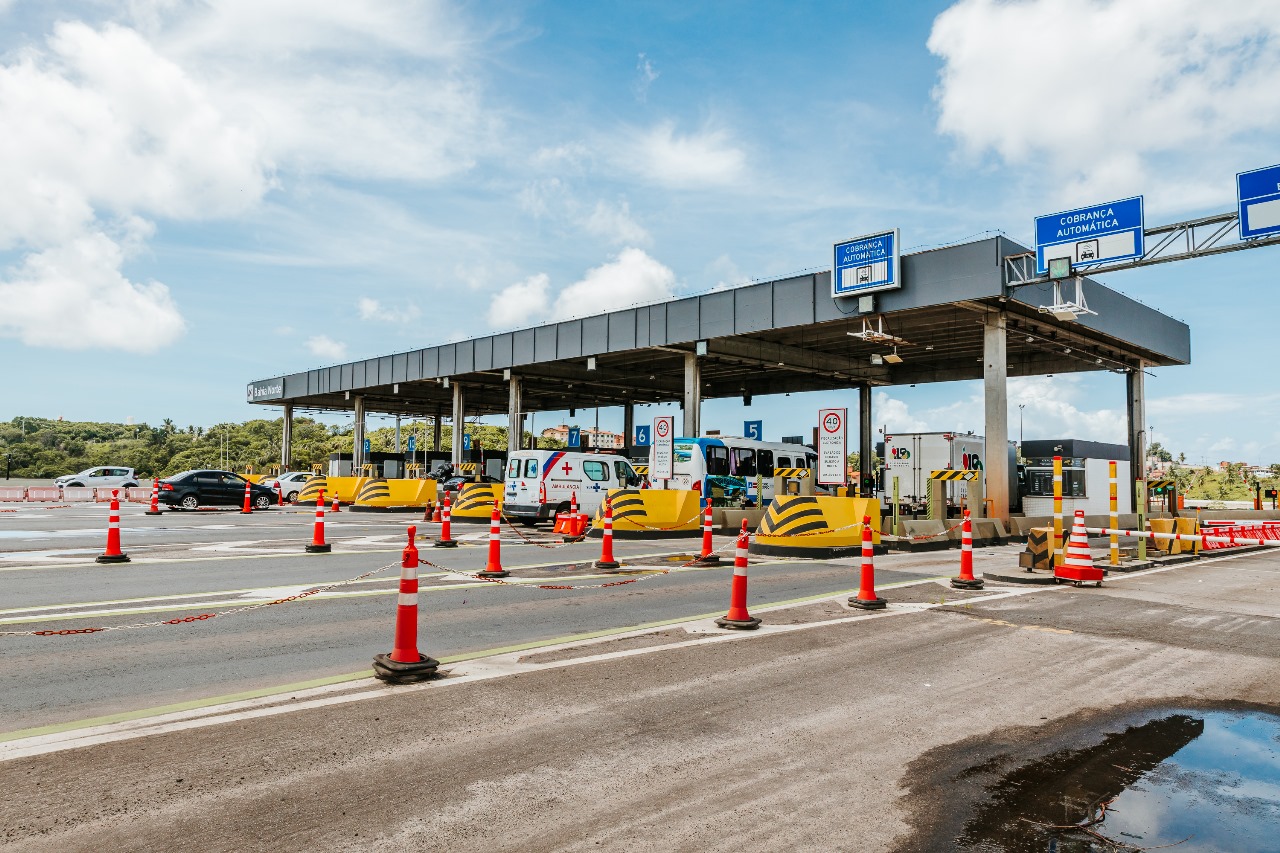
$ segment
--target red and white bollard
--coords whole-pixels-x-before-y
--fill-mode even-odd
[[[501,538],[500,515],[496,502],[491,515],[491,523],[489,535],[489,541],[488,560],[485,569],[477,573],[477,577],[492,578],[498,578],[508,576],[509,572],[503,569],[501,564],[500,545]]]
[[[862,559],[860,575],[860,585],[857,595],[849,599],[849,604],[862,609],[871,610],[884,609],[887,605],[887,601],[877,595],[874,582],[873,547],[870,516],[864,516],[862,526]]]
[[[159,507],[158,492],[159,494],[159,478],[153,479],[153,486],[151,494],[150,507],[145,513],[145,515],[152,516],[158,516],[163,514]]]
[[[246,480],[243,503],[241,514],[252,514],[251,499],[251,484]]]
[[[747,607],[748,578],[747,576],[748,562],[749,536],[746,519],[743,519],[741,531],[736,543],[735,560],[732,581],[730,606],[726,615],[715,620],[716,624],[723,628],[746,630],[756,629],[760,625],[761,619],[750,616]]]
[[[110,502],[108,532],[105,552],[94,559],[99,563],[119,563],[130,562],[130,558],[121,550],[119,490],[112,490],[112,498]]]
[[[325,509],[323,488],[317,495],[316,509],[312,543],[305,546],[305,553],[331,553],[331,546],[325,542],[324,531],[324,513]]]
[[[458,542],[451,538],[451,517],[450,500],[448,494],[446,493],[443,500],[442,519],[442,527],[440,537],[433,542],[434,547],[457,547]]]
[[[711,499],[707,497],[705,501],[702,536],[702,545],[701,554],[695,562],[699,565],[715,565],[719,563],[719,556],[714,553],[713,534],[713,512]]]
[[[959,576],[951,578],[951,587],[961,589],[983,589],[984,581],[975,577],[973,573],[973,559],[972,526],[970,512],[967,508],[963,513],[960,567]]]
[[[376,655],[372,664],[377,677],[386,681],[397,682],[418,680],[436,675],[439,662],[420,653],[417,647],[418,605],[418,585],[417,568],[419,564],[419,556],[415,543],[416,527],[412,526],[407,529],[408,543],[402,554],[402,564],[393,649],[389,655],[383,654]]]
[[[602,549],[601,558],[594,563],[596,569],[612,570],[620,568],[620,564],[615,560],[613,552],[613,521],[611,500],[607,495],[604,504],[602,538]]]

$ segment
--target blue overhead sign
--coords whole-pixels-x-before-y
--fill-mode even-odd
[[[472,448],[472,436],[469,434],[464,434],[463,439],[463,447],[464,451],[470,451]]]
[[[1139,196],[1039,217],[1035,220],[1037,267],[1038,274],[1047,274],[1049,259],[1069,258],[1073,266],[1087,265],[1141,258],[1144,252],[1144,231],[1143,198]]]
[[[569,427],[567,439],[567,446],[572,447],[580,447],[580,427]]]
[[[763,440],[763,433],[762,420],[744,421],[744,437],[750,439],[761,441]]]
[[[900,287],[899,232],[895,229],[834,244],[834,261],[832,277],[832,297],[851,296]]]
[[[1240,239],[1250,239],[1280,233],[1280,165],[1237,174]]]
[[[643,447],[651,446],[651,425],[636,425],[635,432],[634,446]]]
[[[410,435],[407,440],[407,451],[412,454],[416,451],[416,436]]]
[[[365,454],[369,454],[371,451],[371,440],[367,438],[363,440],[363,450]]]

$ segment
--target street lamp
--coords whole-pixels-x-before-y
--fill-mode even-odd
[[[1025,404],[1018,404],[1019,412],[1019,439],[1018,452],[1021,456],[1023,441],[1023,411],[1025,408]]]

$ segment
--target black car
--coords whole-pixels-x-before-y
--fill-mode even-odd
[[[276,494],[262,485],[250,484],[241,476],[231,472],[216,470],[194,470],[180,473],[161,480],[158,494],[160,502],[170,507],[195,510],[200,506],[243,506],[245,487],[249,485],[251,506],[257,510],[265,509],[277,503]]]
[[[456,500],[457,494],[463,484],[475,482],[475,475],[460,475],[451,477],[438,484],[438,491],[442,498],[445,494],[449,494],[451,502]],[[487,483],[500,483],[504,481],[488,475],[481,475],[480,482]]]

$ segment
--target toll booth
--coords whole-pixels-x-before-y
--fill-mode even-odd
[[[367,464],[372,464],[375,476],[391,479],[409,478],[411,470],[417,475],[425,476],[435,470],[440,464],[450,462],[452,457],[450,451],[417,451],[413,453],[404,452],[400,453],[373,451],[365,454]],[[463,454],[463,461],[483,463],[482,472],[497,479],[501,479],[505,466],[507,451],[477,448]],[[328,476],[345,477],[357,475],[353,470],[353,455],[349,453],[330,453],[328,461]],[[420,467],[411,469],[411,465]]]
[[[1117,462],[1117,490],[1118,506],[1124,508],[1130,506],[1133,482],[1128,446],[1075,439],[1027,440],[1022,444],[1022,455],[1026,460],[1024,494],[1022,498],[1023,512],[1028,517],[1053,515],[1053,456],[1062,456],[1062,491],[1064,516],[1070,518],[1076,509],[1083,509],[1086,515],[1106,515],[1110,510],[1109,462]]]

